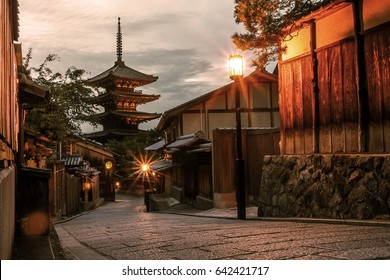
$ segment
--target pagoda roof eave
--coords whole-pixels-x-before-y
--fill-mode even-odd
[[[151,113],[135,111],[107,111],[109,112],[105,112],[98,114],[94,115],[96,116],[99,117],[104,117],[110,115],[120,116],[122,117],[135,118],[140,119],[140,121],[146,120],[150,120],[158,118],[162,115],[158,113]]]
[[[158,78],[158,76],[149,75],[138,71],[126,66],[123,61],[116,61],[114,66],[92,78],[88,79],[90,84],[98,86],[106,83],[114,79],[118,79],[136,81],[143,85],[146,85],[155,82]]]
[[[105,138],[111,135],[116,136],[125,136],[136,135],[138,132],[138,130],[130,129],[114,129],[110,130],[106,130],[94,132],[82,135],[86,138],[91,139]]]
[[[142,103],[145,103],[153,101],[158,99],[162,96],[160,95],[149,95],[145,94],[129,93],[122,93],[113,92],[109,93],[104,93],[104,94],[89,98],[90,102],[98,103],[99,102],[103,102],[107,100],[109,100],[111,95],[118,98],[131,99],[141,99],[145,102]]]

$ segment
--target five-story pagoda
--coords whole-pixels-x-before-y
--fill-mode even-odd
[[[139,130],[138,125],[143,122],[159,118],[161,114],[141,112],[137,111],[137,105],[144,104],[159,99],[160,95],[151,95],[143,94],[141,90],[136,90],[136,88],[142,86],[155,82],[158,78],[157,76],[149,75],[140,72],[126,66],[122,58],[122,38],[120,22],[120,18],[118,18],[117,49],[117,60],[113,67],[94,77],[89,79],[90,85],[106,89],[103,93],[91,99],[93,103],[104,107],[104,112],[97,115],[100,119],[100,123],[103,127],[102,131],[87,134],[86,137],[97,141],[101,143],[105,143],[111,139],[122,139],[122,138],[135,135]]]

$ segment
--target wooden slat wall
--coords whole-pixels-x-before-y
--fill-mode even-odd
[[[344,103],[344,107],[349,109],[344,112],[344,120],[343,124],[345,132],[345,151],[348,153],[354,153],[359,151],[359,140],[358,113],[358,103],[357,99],[358,97],[356,80],[356,69],[354,60],[347,58],[355,56],[355,49],[349,44],[342,44],[341,48],[342,54],[342,71],[344,80],[350,82],[344,83],[344,92],[343,90],[344,97],[343,101]]]
[[[301,59],[302,69],[302,87],[303,95],[302,93],[303,105],[303,118],[302,116],[304,135],[304,154],[312,153],[314,149],[313,134],[313,113],[312,108],[314,104],[314,100],[312,90],[312,78],[313,74],[311,63],[311,56],[306,56]]]
[[[329,83],[330,79],[329,74],[329,65],[325,62],[329,61],[329,55],[328,51],[323,51],[316,54],[319,62],[318,67],[319,79],[318,77],[319,89],[319,136],[320,140],[319,147],[319,153],[331,153],[331,142],[330,113],[330,100],[329,96],[330,94]]]
[[[276,128],[274,129],[242,129],[242,139],[243,157],[245,164],[245,174],[247,195],[254,197],[258,196],[259,192],[258,186],[261,182],[263,159],[265,155],[271,155],[280,154],[279,144],[280,138],[280,130]],[[235,137],[235,129],[217,129],[213,131],[213,161],[214,193],[227,193],[236,191],[236,176],[235,170],[236,166]]]
[[[81,181],[79,177],[71,176],[70,174],[66,173],[65,183],[66,187],[66,215],[70,217],[79,213],[80,213],[80,192],[82,188]]]
[[[211,166],[199,165],[198,168],[198,173],[197,178],[199,178],[199,189],[198,194],[203,196],[206,197],[211,198],[213,197],[212,178],[212,168]]]
[[[214,191],[216,193],[226,193],[235,191],[235,175],[234,171],[235,167],[235,138],[234,134],[232,130],[220,130],[216,129],[218,130],[213,130],[213,147],[212,149],[214,181],[213,179]]]
[[[280,154],[280,150],[278,145],[280,138],[280,133],[279,129],[274,129],[270,130],[246,130],[246,141],[245,145],[246,149],[246,165],[247,175],[246,173],[248,188],[248,194],[254,197],[258,196],[260,191],[259,187],[261,183],[263,164],[263,160],[265,155],[275,155]]]
[[[366,56],[369,108],[369,115],[370,119],[369,128],[369,151],[374,153],[386,152],[390,152],[390,27],[388,24],[387,26],[378,30],[366,34],[365,39],[365,48]]]
[[[292,122],[294,142],[294,150],[296,154],[303,154],[305,150],[304,133],[303,120],[304,116],[303,109],[303,96],[302,67],[302,61],[292,61],[293,81],[293,93],[291,97],[291,103],[294,109],[292,116]]]
[[[294,92],[293,81],[293,67],[292,63],[284,63],[283,65],[279,65],[280,69],[279,70],[279,97],[280,107],[281,129],[281,151],[286,154],[294,154],[295,151],[293,143],[294,143],[293,135],[292,130],[293,132],[292,120],[293,110],[292,97]]]
[[[0,156],[0,160],[14,160],[12,150],[17,152],[18,114],[16,79],[17,79],[16,60],[13,44],[12,25],[10,1],[1,1],[0,8],[0,32],[1,36],[0,45],[0,132],[1,136],[4,140],[3,144],[0,143],[1,147]]]
[[[337,153],[345,151],[345,136],[343,127],[344,117],[344,111],[349,109],[344,107],[344,77],[342,71],[342,60],[343,56],[341,52],[341,45],[334,48],[329,48],[329,62],[330,89],[329,96],[330,104],[331,130],[331,147],[330,152]],[[348,59],[348,56],[344,58]]]
[[[358,98],[354,40],[350,39],[317,51],[318,65],[319,103],[319,130],[320,136],[319,143],[320,153],[354,153],[359,152],[359,102]],[[279,84],[281,127],[281,154],[292,154],[313,153],[313,111],[312,107],[313,97],[311,81],[312,77],[311,56],[303,56],[293,60],[279,63]],[[371,31],[365,35],[365,42],[368,90],[368,104],[364,104],[369,107],[369,133],[368,152],[377,153],[390,152],[390,29],[388,25],[379,29]]]
[[[320,153],[335,153],[358,152],[358,99],[356,83],[356,71],[354,51],[354,42],[350,40],[341,43],[319,51],[317,55],[319,66],[319,89],[320,141],[319,145],[320,149]]]
[[[280,104],[281,130],[281,151],[285,154],[300,154],[311,153],[313,150],[313,117],[312,113],[313,99],[311,79],[312,79],[311,60],[310,56],[305,56],[296,60],[281,64],[279,71],[280,78],[279,91]]]

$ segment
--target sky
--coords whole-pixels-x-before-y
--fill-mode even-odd
[[[122,59],[127,66],[146,74],[159,76],[157,82],[140,88],[144,94],[161,94],[160,100],[138,106],[138,111],[162,113],[187,101],[209,92],[231,82],[228,76],[227,66],[229,55],[239,53],[246,59],[245,75],[250,74],[254,69],[250,67],[251,62],[250,53],[237,51],[230,37],[236,32],[244,32],[243,26],[236,24],[234,18],[234,0],[59,0],[54,1],[44,0],[37,1],[29,0],[19,0],[20,8],[20,39],[24,55],[30,47],[32,51],[31,67],[39,65],[48,54],[57,54],[61,61],[50,64],[52,69],[63,73],[70,66],[85,69],[88,73],[85,78],[90,78],[97,75],[113,66],[116,59],[117,18],[121,18],[122,41],[123,49]],[[155,128],[158,120],[139,125],[141,129]],[[84,132],[90,132],[90,127],[83,127]]]

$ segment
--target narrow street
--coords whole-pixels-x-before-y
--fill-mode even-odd
[[[116,200],[68,221],[55,225],[56,230],[69,259],[106,259],[135,260],[158,259],[162,260],[175,259],[179,260],[240,259],[254,260],[261,259],[337,260],[342,259],[390,259],[390,227],[379,226],[365,226],[338,224],[305,223],[293,222],[249,220],[244,221],[240,220],[151,212],[145,212],[143,204],[143,197],[136,197],[124,194],[117,194]]]

